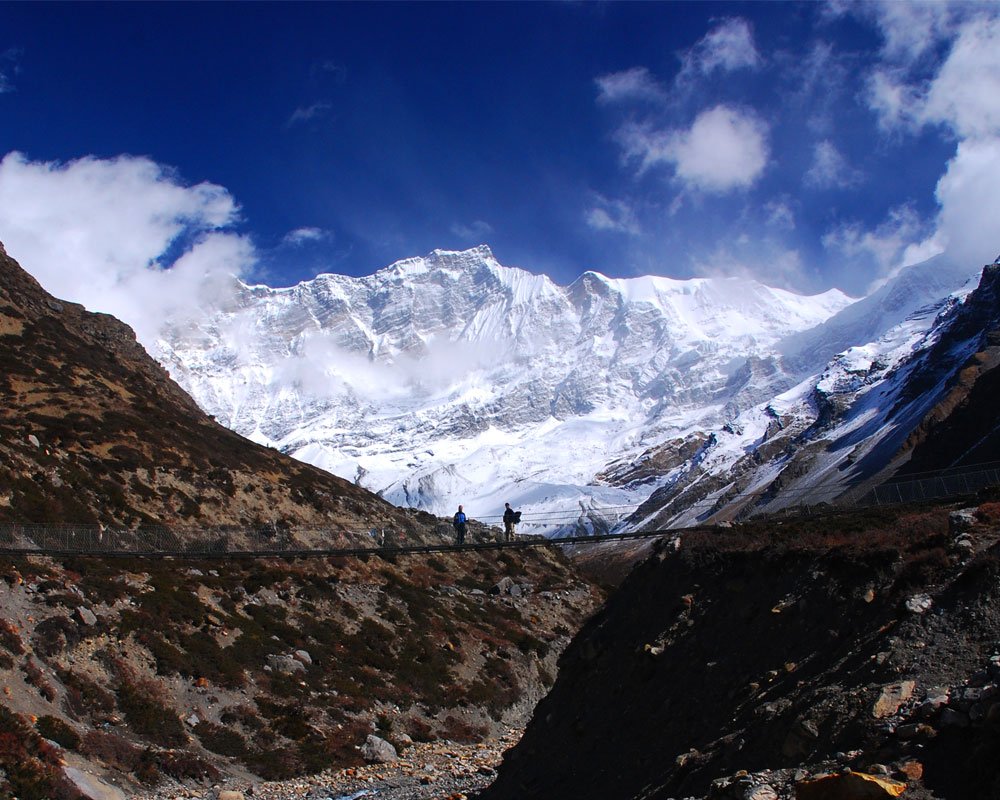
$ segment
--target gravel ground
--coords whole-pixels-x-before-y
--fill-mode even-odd
[[[414,745],[403,752],[398,761],[388,764],[372,764],[357,768],[327,772],[307,777],[275,782],[232,783],[206,788],[162,787],[155,792],[142,795],[140,800],[214,800],[223,794],[222,800],[239,800],[239,796],[268,800],[345,800],[352,798],[372,797],[381,800],[460,800],[487,786],[495,778],[495,771],[505,750],[514,746],[521,732],[512,730],[499,739],[480,744],[464,745],[448,741]]]

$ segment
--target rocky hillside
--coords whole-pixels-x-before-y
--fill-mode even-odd
[[[556,657],[602,597],[558,554],[534,550],[407,556],[396,554],[304,560],[69,558],[0,556],[0,799],[117,798],[156,788],[168,794],[226,779],[248,782],[357,766],[415,742],[483,742],[520,725],[554,678]],[[369,539],[369,527],[387,531],[397,543],[451,541],[450,525],[425,514],[398,509],[364,490],[232,433],[205,416],[136,343],[130,329],[116,320],[58,300],[45,292],[0,249],[0,523],[68,523],[166,529],[186,541],[261,526],[307,547]],[[492,533],[473,523],[472,541]]]
[[[995,461],[999,416],[990,390],[1000,378],[996,368],[1000,361],[1000,265],[986,265],[977,286],[963,297],[951,296],[917,310],[875,342],[848,348],[834,357],[820,375],[812,377],[785,394],[739,415],[710,436],[674,442],[646,454],[630,469],[664,461],[670,476],[638,509],[628,523],[641,528],[737,519],[803,504],[834,503],[857,497],[891,477]]]
[[[565,561],[543,550],[518,556],[503,553],[320,559],[296,562],[248,560],[187,561],[0,559],[0,797],[63,799],[76,796],[70,777],[84,774],[94,784],[116,785],[129,797],[141,787],[171,794],[170,786],[282,779],[383,760],[383,753],[363,748],[392,746],[400,752],[418,741],[485,742],[523,724],[536,702],[555,679],[555,659],[601,598]]]
[[[505,756],[496,781],[480,796],[485,800],[561,797],[604,798],[834,798],[891,797],[984,798],[1000,794],[1000,770],[995,756],[1000,737],[1000,506],[995,495],[968,509],[926,508],[833,516],[791,523],[741,525],[706,533],[682,533],[637,567],[561,657],[557,684],[539,706],[520,743]]]
[[[429,527],[360,488],[232,433],[204,414],[137,342],[131,329],[115,319],[51,297],[0,247],[0,425],[0,522],[78,523],[182,529],[219,527],[358,531],[372,526],[395,527],[413,537],[422,537]]]

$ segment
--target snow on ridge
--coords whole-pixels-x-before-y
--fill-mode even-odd
[[[713,432],[717,442],[706,460],[721,470],[763,440],[775,414],[808,414],[811,393],[826,370],[872,370],[884,350],[903,352],[934,319],[915,320],[891,342],[854,338],[839,365],[812,358],[788,370],[779,350],[780,343],[846,317],[859,302],[834,289],[809,298],[743,278],[674,279],[657,276],[615,279],[590,271],[566,288],[544,276],[499,264],[487,246],[464,251],[436,250],[424,257],[405,259],[362,278],[326,274],[289,288],[247,287],[232,309],[209,309],[195,328],[179,328],[160,340],[160,357],[201,406],[237,431],[384,494],[391,501],[444,513],[458,501],[479,513],[499,500],[551,509],[558,503],[640,502],[658,486],[655,481],[624,488],[595,485],[593,478],[613,462],[624,463],[669,440]]]

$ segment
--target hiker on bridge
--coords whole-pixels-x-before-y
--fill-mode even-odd
[[[466,529],[467,517],[463,511],[463,506],[459,504],[457,513],[455,514],[453,523],[456,531],[457,540],[457,544],[460,545],[464,544]]]
[[[513,541],[515,533],[515,527],[521,516],[520,512],[514,512],[509,503],[505,503],[505,511],[503,516],[504,530],[504,540],[508,542]]]

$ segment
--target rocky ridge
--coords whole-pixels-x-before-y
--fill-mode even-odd
[[[639,798],[838,798],[903,796],[914,798],[982,798],[997,793],[1000,777],[993,754],[1000,739],[1000,510],[994,495],[966,508],[929,507],[833,515],[777,525],[761,522],[708,532],[682,533],[637,567],[564,653],[555,687],[540,704],[521,741],[505,755],[497,780],[479,795],[485,800],[561,796]]]
[[[111,527],[142,526],[177,530],[217,528],[325,529],[349,534],[375,526],[396,526],[416,538],[427,530],[427,520],[420,522],[359,487],[238,436],[208,417],[140,346],[130,328],[115,319],[57,299],[47,293],[0,247],[0,389],[5,399],[0,408],[0,522],[47,523],[81,523]]]
[[[445,512],[461,501],[481,515],[499,515],[506,501],[525,511],[524,525],[552,531],[562,525],[581,532],[732,518],[798,501],[826,502],[900,465],[898,449],[940,398],[939,391],[972,350],[939,361],[926,397],[906,396],[932,375],[926,356],[957,318],[975,316],[965,302],[973,269],[962,269],[941,257],[910,267],[870,296],[856,302],[834,292],[807,299],[738,279],[676,281],[654,277],[614,280],[589,272],[567,287],[498,263],[486,247],[460,253],[436,251],[423,258],[406,259],[363,279],[326,274],[287,290],[234,284],[231,299],[167,330],[154,347],[157,356],[204,407],[234,429],[371,489],[397,504]]]
[[[124,532],[150,531],[182,546],[170,559],[49,557],[20,552],[0,556],[0,798],[64,800],[116,798],[159,786],[199,793],[226,779],[250,784],[363,767],[370,736],[415,750],[455,741],[463,753],[522,724],[553,678],[555,658],[602,597],[560,554],[540,550],[405,556],[393,544],[453,541],[449,522],[398,508],[347,482],[238,436],[204,415],[137,343],[127,325],[49,296],[0,249],[0,387],[8,401],[0,405],[0,545],[22,544],[34,525],[68,524],[66,536],[89,533],[105,545]],[[268,536],[303,547],[387,544],[385,552],[312,559],[185,558],[183,546],[230,541],[266,521]],[[470,541],[493,539],[497,532],[475,521],[470,524]]]

